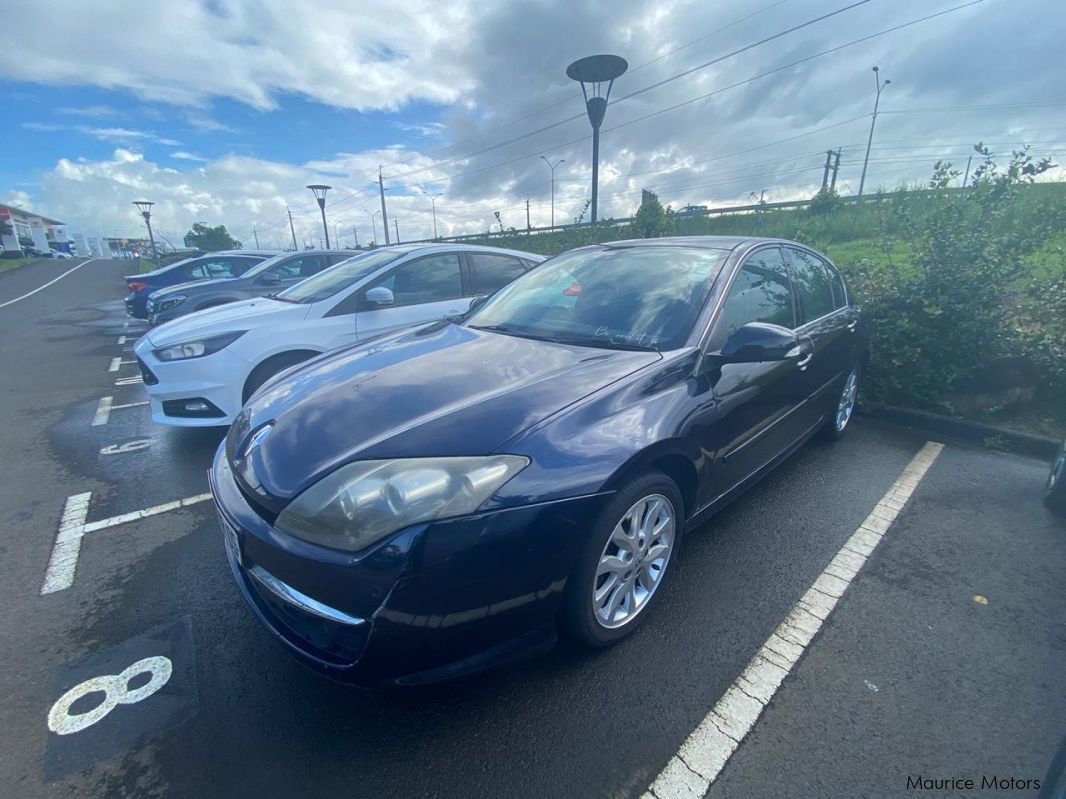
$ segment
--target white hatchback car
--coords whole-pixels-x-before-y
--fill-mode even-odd
[[[151,403],[152,418],[159,423],[182,426],[213,426],[230,424],[249,397],[272,376],[311,357],[344,345],[364,341],[399,329],[465,313],[474,299],[490,294],[545,259],[543,255],[474,245],[433,244],[383,247],[338,263],[274,295],[205,309],[161,325],[140,338],[134,348]]]

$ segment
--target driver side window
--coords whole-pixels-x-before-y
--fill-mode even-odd
[[[710,352],[720,350],[728,338],[742,326],[750,322],[764,322],[792,329],[796,327],[795,313],[790,280],[780,250],[775,247],[755,252],[745,263],[737,275],[722,308],[708,346]]]
[[[395,301],[391,307],[399,307],[445,301],[463,296],[463,292],[459,256],[455,252],[428,256],[402,264],[368,288],[385,287],[392,291]]]

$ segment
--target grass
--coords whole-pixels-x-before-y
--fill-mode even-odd
[[[4,259],[0,260],[0,273],[11,271],[20,268],[34,265],[42,263],[50,263],[52,259],[40,258],[17,258],[15,259]]]

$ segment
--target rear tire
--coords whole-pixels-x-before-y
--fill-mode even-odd
[[[1066,442],[1055,461],[1052,465],[1043,492],[1043,502],[1048,509],[1057,515],[1066,516]]]
[[[681,494],[675,483],[661,472],[649,470],[635,476],[622,485],[598,516],[568,580],[560,616],[561,629],[575,641],[590,647],[607,647],[632,633],[649,614],[649,609],[662,593],[661,588],[680,547],[684,522],[684,507]]]
[[[859,364],[855,364],[845,379],[844,383],[830,416],[818,434],[825,440],[832,441],[839,440],[845,433],[855,410],[858,392],[861,383],[862,371]]]
[[[290,352],[273,356],[260,364],[253,369],[246,381],[242,395],[242,402],[246,403],[257,390],[270,379],[282,371],[309,359],[317,354],[313,352]]]

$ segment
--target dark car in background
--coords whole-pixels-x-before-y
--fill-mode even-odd
[[[238,277],[257,263],[280,254],[275,251],[251,250],[234,250],[217,252],[177,262],[147,273],[123,277],[129,293],[125,299],[126,314],[141,319],[147,319],[147,299],[152,292],[164,287],[196,280]]]
[[[148,298],[147,311],[150,324],[157,325],[202,309],[275,293],[319,272],[328,267],[363,253],[355,250],[314,250],[294,253],[284,253],[260,262],[238,277],[204,280],[182,283],[152,292]]]
[[[820,254],[795,242],[765,239],[694,237],[616,242],[582,248],[545,261],[464,316],[326,353],[265,384],[238,414],[215,458],[210,477],[228,557],[242,593],[260,620],[306,664],[335,679],[365,684],[429,682],[478,671],[552,646],[559,628],[581,643],[601,648],[619,640],[645,619],[689,531],[763,476],[815,433],[834,440],[848,428],[868,350],[866,325],[837,270]]]

